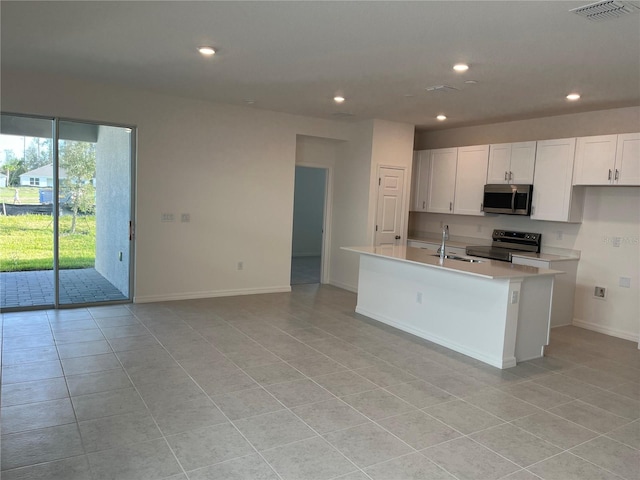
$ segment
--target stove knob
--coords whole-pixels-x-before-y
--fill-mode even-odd
[[[528,233],[526,236],[525,234],[525,239],[530,239],[530,235]]]
[[[501,231],[500,234],[500,236],[504,236],[504,231]]]

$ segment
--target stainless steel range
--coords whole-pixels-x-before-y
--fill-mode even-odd
[[[522,253],[526,252],[539,253],[541,245],[541,233],[521,232],[494,229],[492,236],[492,244],[489,246],[468,246],[466,249],[466,255],[511,262],[513,253]]]

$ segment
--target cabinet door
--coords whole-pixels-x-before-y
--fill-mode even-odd
[[[427,193],[429,190],[429,165],[430,159],[428,154],[432,153],[428,150],[420,150],[414,154],[413,175],[412,180],[415,186],[415,196],[413,197],[412,210],[416,212],[427,212]]]
[[[427,198],[427,211],[435,213],[452,213],[454,197],[457,160],[457,148],[450,148],[446,149],[431,150],[430,160],[429,183]]]
[[[413,157],[411,177],[411,187],[410,196],[409,211],[415,211],[418,202],[417,199],[417,195],[418,185],[417,187],[419,172],[419,152],[414,150]]]
[[[614,177],[614,166],[616,155],[617,135],[603,135],[597,136],[581,137],[577,139],[575,164],[574,173],[574,185],[609,185],[612,181]]]
[[[618,135],[615,167],[614,180],[617,185],[632,185],[636,186],[640,185],[640,132],[633,134],[622,134]]]
[[[508,173],[510,169],[511,153],[511,143],[506,144],[494,144],[490,145],[487,180],[486,184],[501,184],[508,183]]]
[[[455,189],[454,208],[453,213],[457,214],[472,215],[483,215],[482,206],[484,191],[484,186],[486,181],[488,164],[489,148],[488,144],[479,146],[465,147],[458,148],[457,169]]]
[[[531,142],[526,142],[514,143],[511,145],[510,176],[512,184],[533,184],[534,174],[536,147],[537,142],[533,141]]]
[[[533,190],[532,214],[531,218],[537,220],[564,221],[579,221],[572,201],[572,179],[576,140],[575,138],[541,141],[537,143],[537,149]]]

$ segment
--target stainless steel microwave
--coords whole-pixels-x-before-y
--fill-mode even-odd
[[[483,206],[483,211],[487,213],[492,213],[529,216],[531,212],[531,208],[533,185],[495,184],[487,184],[484,189]]]

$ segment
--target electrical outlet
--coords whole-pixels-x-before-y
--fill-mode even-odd
[[[612,246],[615,247],[620,247],[621,243],[621,237],[613,237],[612,240]]]
[[[561,230],[557,231],[557,240],[563,240],[563,232],[564,231]]]
[[[482,231],[482,226],[483,225],[479,224],[477,226],[477,233],[481,233]]]
[[[188,213],[182,213],[181,216],[181,222],[186,223],[190,222],[190,214]]]
[[[416,301],[418,304],[422,304],[423,296],[422,292],[417,292],[416,297]]]
[[[243,270],[244,266],[243,261],[239,261],[238,263],[237,261],[237,270],[239,271]]]
[[[631,286],[631,278],[629,277],[619,277],[619,286],[625,288],[630,288]]]
[[[519,299],[519,291],[515,290],[512,292],[511,299],[511,304],[517,304]]]
[[[606,299],[606,287],[599,286],[595,286],[593,295],[595,298],[602,299],[602,300]]]

